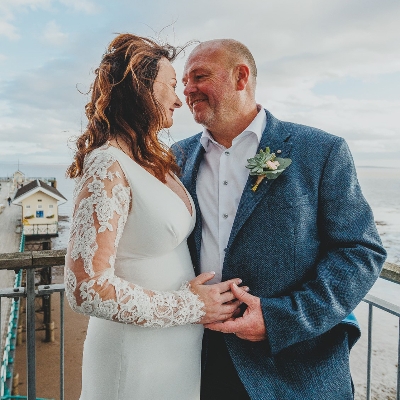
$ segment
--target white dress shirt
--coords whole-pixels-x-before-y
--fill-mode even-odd
[[[246,167],[248,159],[255,156],[261,137],[266,125],[266,113],[262,107],[258,106],[259,110],[258,114],[247,128],[232,141],[232,145],[228,149],[216,142],[208,130],[204,128],[200,141],[206,151],[199,169],[196,189],[202,217],[202,233],[200,257],[200,268],[201,272],[215,271],[215,277],[207,283],[216,283],[221,281],[225,251],[243,190],[249,175],[249,171]]]

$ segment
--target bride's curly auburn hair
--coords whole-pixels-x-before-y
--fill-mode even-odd
[[[150,39],[130,34],[119,34],[110,44],[101,61],[100,65],[95,71],[96,76],[91,88],[91,101],[86,105],[85,110],[88,122],[85,132],[76,140],[76,151],[73,162],[66,171],[67,177],[74,178],[82,175],[83,165],[85,156],[93,150],[105,144],[109,139],[120,138],[128,145],[135,161],[144,168],[151,171],[161,182],[166,183],[165,175],[170,171],[179,174],[179,168],[176,163],[175,158],[169,148],[158,140],[158,132],[162,129],[165,118],[165,111],[155,98],[153,91],[153,85],[159,70],[159,61],[163,58],[173,62],[182,49],[167,44],[161,45]]]

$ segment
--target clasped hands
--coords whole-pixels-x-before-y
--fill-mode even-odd
[[[259,298],[248,293],[249,288],[237,286],[242,282],[240,279],[233,279],[216,284],[208,285],[204,283],[214,278],[214,273],[203,273],[190,282],[192,291],[197,294],[204,304],[205,315],[200,321],[206,328],[225,333],[231,333],[242,339],[252,341],[260,341],[266,339],[266,330],[261,308],[261,303]],[[239,306],[243,303],[247,305],[245,312],[241,316]]]

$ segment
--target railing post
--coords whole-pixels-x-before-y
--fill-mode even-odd
[[[64,291],[61,291],[60,294],[60,400],[64,400]]]
[[[373,305],[369,303],[368,324],[368,344],[367,365],[367,389],[366,398],[367,400],[371,400],[371,380],[372,358],[372,333],[373,311]]]
[[[400,400],[400,317],[399,319],[399,331],[398,348],[398,355],[397,372],[397,400]]]
[[[27,384],[28,388],[27,393],[28,400],[36,400],[36,369],[35,334],[35,271],[32,267],[26,270],[26,288],[27,292],[26,301],[26,311],[27,333]]]

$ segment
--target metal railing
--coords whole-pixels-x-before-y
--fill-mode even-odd
[[[399,318],[398,346],[397,353],[398,351],[397,359],[398,357],[397,366],[397,390],[396,399],[400,400],[400,306],[386,301],[370,294],[367,294],[363,300],[368,304],[368,341],[367,364],[367,388],[366,399],[371,400],[372,387],[371,383],[372,361],[372,336],[373,316],[374,308],[377,308],[389,313]],[[390,263],[385,263],[384,268],[380,276],[382,278],[397,284],[400,284],[400,266]]]
[[[55,223],[47,224],[37,224],[23,225],[23,234],[27,236],[38,235],[56,235],[58,232],[58,226],[57,222],[53,222]]]
[[[39,296],[49,296],[53,293],[60,292],[60,400],[64,400],[64,293],[65,289],[63,284],[41,285],[35,288],[35,270],[51,266],[64,265],[65,259],[65,250],[52,250],[48,251],[38,251],[18,253],[8,253],[0,254],[0,269],[19,271],[24,269],[26,273],[26,283],[25,287],[17,286],[13,288],[5,289],[0,289],[0,302],[2,297],[6,297],[15,299],[26,298],[26,341],[27,363],[27,397],[21,396],[13,396],[7,392],[5,386],[11,377],[7,376],[1,387],[2,400],[27,398],[29,400],[38,400],[36,397],[36,359],[35,316],[35,298]]]
[[[35,308],[34,303],[35,297],[49,295],[56,292],[60,293],[60,400],[64,400],[64,293],[65,289],[63,284],[42,285],[35,289],[35,269],[52,266],[64,265],[65,250],[50,250],[19,253],[10,253],[0,254],[0,269],[13,270],[26,269],[26,286],[0,290],[0,297],[8,297],[17,298],[26,297],[27,353],[27,397],[15,396],[4,397],[0,399],[26,398],[30,400],[36,399],[36,377],[35,322]],[[368,329],[367,382],[367,400],[371,399],[372,341],[372,333],[373,311],[375,307],[399,317],[398,364],[397,379],[397,400],[400,400],[400,307],[371,295],[367,294],[363,301],[369,304]],[[400,265],[385,263],[381,274],[381,278],[400,284]]]

